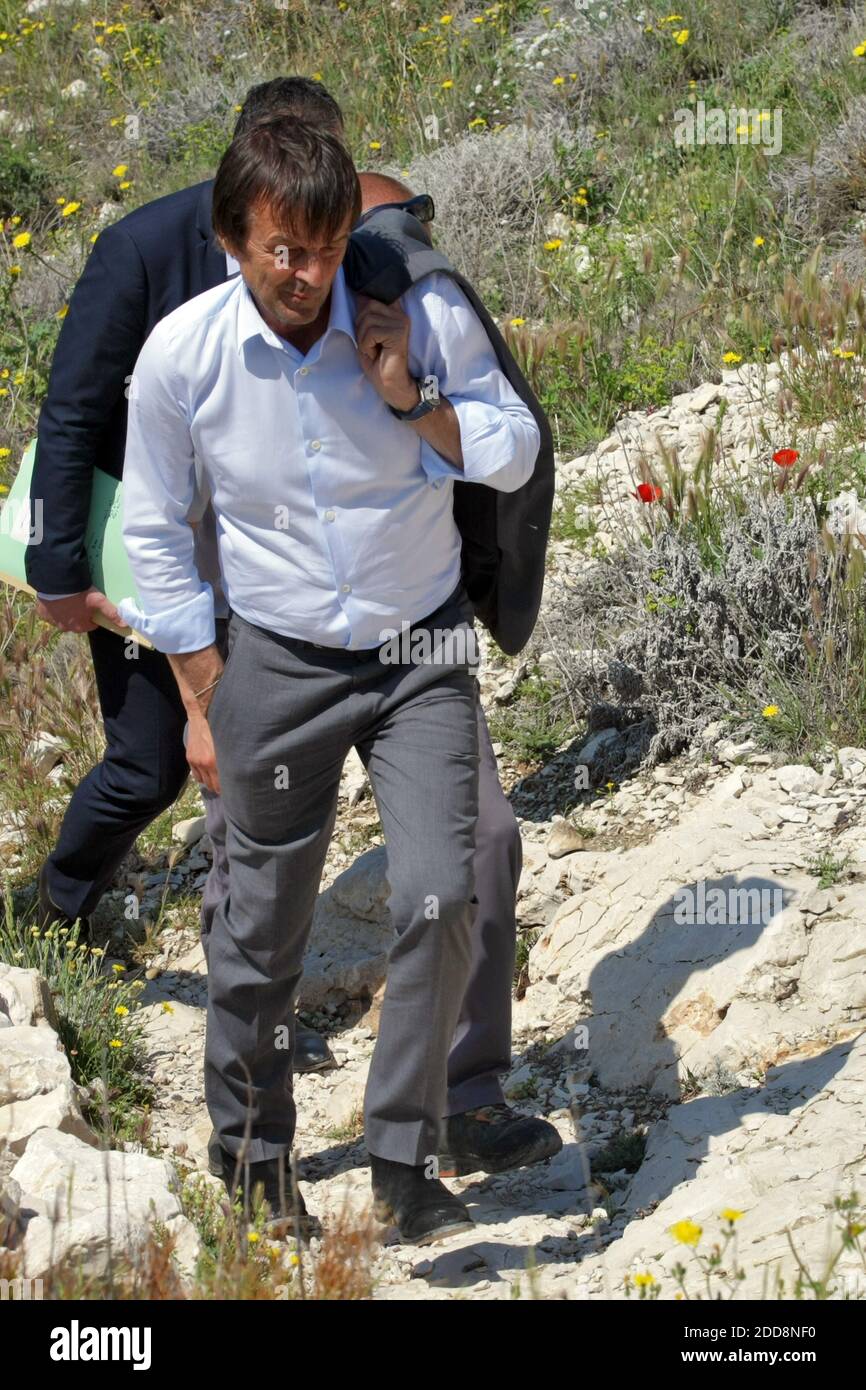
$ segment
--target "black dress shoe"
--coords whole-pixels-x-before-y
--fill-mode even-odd
[[[478,1171],[494,1174],[543,1161],[561,1150],[562,1141],[555,1127],[547,1121],[518,1114],[504,1102],[474,1109],[449,1117],[445,1122],[443,1149],[439,1156],[439,1172],[442,1177],[464,1176]]]
[[[302,1194],[298,1190],[296,1210],[287,1155],[281,1159],[271,1159],[248,1163],[239,1163],[236,1157],[217,1145],[221,1163],[221,1176],[231,1200],[242,1199],[244,1214],[248,1219],[259,1196],[268,1209],[266,1228],[273,1235],[283,1234],[292,1235],[298,1228],[302,1240],[307,1241],[312,1237],[322,1235],[319,1219],[307,1212]]]
[[[37,908],[36,924],[42,931],[55,926],[71,931],[78,920],[78,943],[85,943],[90,941],[90,922],[88,917],[70,918],[54,904],[50,897],[47,884],[47,861],[40,869],[37,882],[38,901]]]
[[[293,1058],[293,1072],[297,1074],[321,1071],[336,1067],[336,1061],[325,1039],[313,1030],[296,1023],[295,1036],[295,1048]]]
[[[409,1165],[384,1159],[371,1155],[371,1171],[374,1200],[374,1215],[377,1220],[397,1226],[401,1239],[406,1243],[424,1245],[472,1229],[474,1223],[466,1205],[448,1190],[439,1179],[425,1177],[425,1165]]]

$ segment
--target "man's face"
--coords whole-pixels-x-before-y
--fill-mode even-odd
[[[251,213],[245,247],[227,247],[238,262],[244,279],[269,325],[280,334],[289,334],[313,323],[322,310],[339,267],[345,255],[353,222],[350,213],[342,228],[329,240],[320,237],[312,238],[304,228],[287,227],[276,223],[270,206],[258,206]]]

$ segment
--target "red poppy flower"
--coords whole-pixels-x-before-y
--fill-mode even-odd
[[[785,448],[775,452],[773,456],[773,460],[779,467],[788,468],[794,465],[799,457],[799,451],[789,448]]]
[[[638,485],[636,490],[632,495],[642,502],[647,503],[661,499],[663,495],[662,489],[655,485],[644,482]]]

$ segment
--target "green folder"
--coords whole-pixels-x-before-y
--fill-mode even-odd
[[[122,486],[120,481],[94,467],[91,500],[85,543],[93,584],[116,605],[122,599],[131,598],[138,602],[138,596],[122,535]],[[26,449],[18,473],[0,512],[0,581],[33,594],[34,590],[27,580],[25,566],[25,552],[29,543],[37,543],[41,533],[42,517],[39,504],[30,502],[31,483],[36,447],[34,439]],[[93,618],[98,624],[123,635],[131,635],[148,647],[152,645],[147,639],[127,628],[117,626],[97,613]],[[42,511],[50,503],[50,499],[42,499]]]

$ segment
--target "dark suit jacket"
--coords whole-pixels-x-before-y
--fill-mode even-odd
[[[26,570],[30,586],[44,593],[75,593],[91,584],[84,543],[94,465],[120,479],[125,449],[128,383],[141,348],[156,323],[187,300],[226,280],[225,257],[211,238],[212,179],[142,206],[100,233],[71,298],[56,348],[46,396],[40,415],[31,496],[44,499],[42,542],[27,549]],[[479,614],[507,653],[518,651],[529,638],[540,603],[545,550],[553,492],[553,458],[549,427],[531,393],[544,441],[533,478],[515,493],[504,494],[478,484],[455,482],[455,518],[463,536],[463,577]],[[343,265],[349,287],[389,303],[423,275],[442,268],[456,277],[481,315],[509,377],[526,400],[528,389],[501,338],[473,291],[441,254],[431,250],[412,215],[381,213],[354,233]],[[376,235],[380,218],[384,220],[384,236]]]

